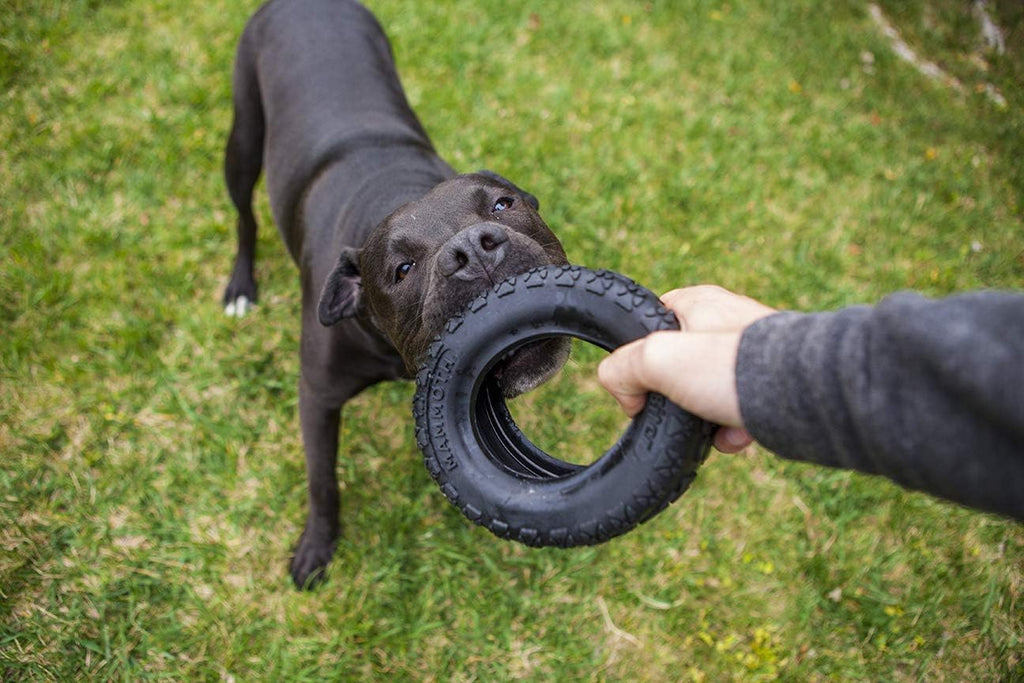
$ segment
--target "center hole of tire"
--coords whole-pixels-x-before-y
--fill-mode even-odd
[[[531,442],[554,458],[576,465],[587,466],[599,459],[627,428],[630,420],[621,410],[614,398],[602,388],[597,379],[597,366],[607,354],[606,350],[573,337],[570,358],[562,370],[551,380],[530,392],[507,402],[509,412],[518,427]]]

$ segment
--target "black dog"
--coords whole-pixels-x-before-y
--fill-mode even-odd
[[[225,173],[230,196],[238,211],[238,253],[224,299],[229,314],[242,315],[257,295],[253,273],[256,228],[251,194],[264,164],[275,223],[300,271],[302,291],[301,369],[299,405],[309,487],[309,515],[291,563],[291,575],[300,588],[318,582],[333,554],[340,527],[336,463],[341,406],[360,391],[378,381],[412,377],[428,345],[446,319],[493,283],[538,265],[567,263],[562,247],[537,213],[537,199],[491,171],[458,176],[437,154],[403,93],[386,36],[370,12],[353,0],[270,0],[250,19],[240,39],[233,78],[234,119],[226,150]],[[568,356],[568,340],[555,338],[525,348],[504,363],[500,377],[505,394],[511,396],[533,388],[554,374]]]

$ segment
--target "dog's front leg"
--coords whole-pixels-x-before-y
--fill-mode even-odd
[[[337,401],[328,401],[303,378],[299,390],[299,406],[301,429],[306,459],[309,505],[307,521],[291,562],[291,576],[299,589],[312,588],[323,580],[326,567],[332,558],[340,531],[339,506],[339,489],[336,471],[339,426],[341,410]]]

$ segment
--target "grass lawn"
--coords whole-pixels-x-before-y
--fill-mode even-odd
[[[293,590],[285,569],[305,516],[305,483],[296,409],[298,281],[259,194],[261,306],[241,321],[224,317],[219,302],[234,251],[233,216],[221,178],[221,154],[230,116],[230,73],[235,41],[256,0],[4,0],[0,15],[0,680],[276,680],[1024,681],[1024,526],[903,491],[879,479],[783,461],[764,451],[710,458],[690,492],[653,521],[602,547],[535,551],[499,540],[463,519],[431,481],[414,446],[410,383],[380,386],[362,395],[345,412],[340,462],[345,530],[327,583],[312,594]],[[912,49],[947,75],[933,80],[898,58],[862,0],[537,2],[369,0],[391,36],[407,92],[441,153],[459,170],[495,169],[532,192],[575,263],[618,270],[659,292],[684,284],[714,282],[786,309],[811,310],[867,302],[908,287],[934,295],[981,287],[1024,287],[1024,9],[1013,0],[988,3],[1006,35],[1007,54],[986,50],[967,1],[883,0],[879,8]],[[592,374],[599,353],[582,347],[565,375],[515,408],[533,438],[570,458],[604,450],[623,423]]]

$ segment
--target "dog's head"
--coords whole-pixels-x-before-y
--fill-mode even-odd
[[[358,316],[385,335],[400,353],[411,375],[415,372],[433,338],[440,333],[445,322],[461,310],[478,294],[504,279],[538,266],[568,264],[562,245],[539,216],[537,198],[496,174],[485,171],[455,177],[436,186],[426,195],[399,208],[375,229],[362,249],[346,248],[325,284],[318,311],[321,324],[332,325],[345,318]],[[525,346],[499,367],[499,382],[506,397],[516,396],[545,382],[565,363],[569,353],[569,339],[553,338]]]

